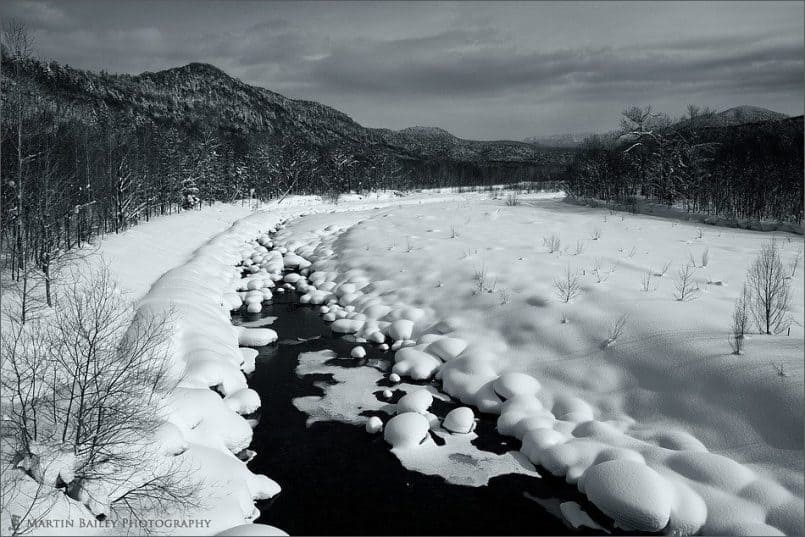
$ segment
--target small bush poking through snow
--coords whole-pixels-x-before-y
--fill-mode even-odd
[[[788,373],[785,371],[785,367],[784,363],[772,363],[772,365],[775,370],[775,371],[779,377],[787,377]]]
[[[509,193],[505,199],[505,205],[508,206],[517,206],[521,203],[520,202],[518,195],[516,192],[511,192],[513,193]]]
[[[581,293],[581,283],[579,274],[577,270],[573,270],[568,266],[563,276],[554,280],[554,285],[557,294],[562,302],[568,303]]]
[[[476,288],[472,293],[476,295],[484,293],[482,292],[492,293],[495,291],[496,285],[496,281],[490,282],[486,266],[485,264],[480,267],[475,269],[474,280],[476,283]]]
[[[601,229],[597,227],[593,229],[593,230],[590,234],[591,240],[599,240],[601,236]]]
[[[751,300],[747,286],[744,285],[742,292],[736,301],[732,317],[731,335],[729,341],[734,355],[740,355],[744,346],[745,334],[748,327],[749,319],[749,304]]]
[[[652,273],[656,277],[664,277],[668,270],[669,270],[671,265],[671,261],[667,261],[663,266],[661,270]]]
[[[675,280],[675,292],[674,297],[679,301],[688,301],[693,300],[698,297],[700,290],[694,279],[695,278],[696,270],[695,266],[689,264],[685,264],[678,270],[676,279]]]
[[[652,286],[652,280],[653,274],[651,270],[644,273],[641,279],[641,290],[644,292],[648,292],[656,290],[656,286]]]
[[[627,322],[629,317],[627,313],[619,317],[612,325],[609,330],[608,337],[602,346],[605,348],[613,345],[622,334]]]
[[[552,254],[560,250],[561,244],[561,240],[558,234],[554,233],[549,236],[544,236],[542,240],[543,240],[543,244],[548,250],[548,252]]]
[[[574,255],[580,255],[584,252],[585,246],[583,241],[582,240],[578,240],[575,248]]]
[[[614,265],[610,264],[608,269],[602,269],[603,263],[603,259],[600,257],[596,257],[591,272],[596,279],[596,283],[602,283],[608,279],[611,274],[615,271]]]

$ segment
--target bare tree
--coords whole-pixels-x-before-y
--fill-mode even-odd
[[[11,92],[5,91],[2,99],[9,103],[12,109],[16,159],[16,181],[9,184],[15,191],[15,205],[12,209],[14,224],[14,237],[12,275],[22,280],[22,308],[20,314],[22,321],[26,321],[29,271],[27,269],[28,252],[26,251],[28,230],[26,224],[27,213],[26,167],[36,156],[28,153],[24,143],[24,132],[25,118],[29,111],[29,91],[25,84],[20,83],[21,62],[30,58],[33,53],[34,40],[22,23],[14,19],[10,19],[5,24],[1,35],[2,54],[15,58],[15,77],[18,83],[11,86]]]
[[[675,284],[675,298],[679,301],[686,301],[693,300],[698,297],[700,290],[698,286],[695,282],[696,267],[691,264],[686,264],[679,268],[674,284]]]
[[[779,248],[775,240],[764,242],[760,252],[749,269],[747,281],[752,297],[750,310],[759,331],[766,334],[778,334],[787,328],[789,323],[788,309],[790,296],[790,284],[781,259]]]
[[[170,316],[136,313],[122,298],[106,267],[98,269],[83,267],[73,273],[73,283],[57,295],[53,316],[45,320],[33,320],[28,327],[12,319],[3,338],[2,388],[12,396],[3,400],[3,410],[17,466],[36,482],[57,489],[86,505],[94,514],[108,516],[113,512],[134,516],[151,509],[173,503],[179,508],[193,501],[194,487],[182,460],[157,461],[150,440],[162,422],[160,406],[175,382],[169,374],[165,353]]]
[[[740,355],[743,349],[745,337],[749,322],[749,308],[751,300],[750,293],[745,283],[742,289],[742,292],[736,301],[732,316],[731,335],[729,341],[734,355]]]

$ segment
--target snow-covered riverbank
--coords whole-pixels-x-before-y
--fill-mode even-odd
[[[174,375],[182,380],[168,403],[160,442],[166,457],[185,456],[203,482],[203,505],[180,514],[182,519],[209,519],[209,535],[256,519],[255,501],[278,493],[281,485],[246,468],[252,431],[246,416],[260,404],[245,382],[257,352],[242,347],[265,345],[277,336],[270,330],[232,327],[228,312],[243,299],[240,262],[251,263],[268,294],[284,267],[300,257],[311,264],[301,279],[289,279],[307,302],[323,303],[334,330],[353,334],[357,344],[391,343],[397,352],[394,374],[421,379],[436,375],[444,392],[479,411],[499,414],[498,429],[523,441],[520,451],[484,459],[486,467],[466,464],[478,455],[469,435],[450,436],[445,446],[417,445],[422,427],[448,434],[467,425],[442,423],[414,400],[407,410],[419,416],[385,420],[387,438],[405,467],[479,485],[497,473],[515,471],[533,475],[534,464],[575,483],[600,509],[624,527],[713,534],[800,533],[802,528],[803,266],[791,278],[794,325],[789,336],[752,336],[742,357],[730,355],[726,337],[730,313],[749,263],[768,234],[696,226],[653,217],[624,215],[528,197],[517,207],[476,195],[422,195],[342,199],[338,207],[299,197],[251,214],[245,207],[222,207],[160,219],[104,241],[100,249],[125,288],[138,298],[140,316],[172,310],[174,324],[170,347]],[[316,418],[360,422],[358,406],[374,400],[381,374],[346,368],[321,399],[294,402]],[[698,272],[700,298],[690,302],[675,301],[673,275],[680,263],[701,258],[707,248],[709,260]],[[580,273],[580,294],[566,304],[556,296],[555,282],[569,268]],[[277,254],[264,255],[255,239],[289,221],[272,239],[291,256],[263,274]],[[92,514],[66,498],[48,517],[91,518]],[[299,374],[319,372],[328,356],[304,356]],[[786,261],[801,247],[801,238],[779,234]],[[613,338],[612,324],[628,315],[623,333]],[[562,243],[551,253],[541,239],[554,236]],[[414,384],[393,382],[395,391],[417,392]],[[251,525],[248,531],[270,533],[276,529]],[[71,533],[69,529],[47,528],[40,533]],[[174,528],[173,533],[198,533],[198,529]]]
[[[296,284],[305,301],[324,302],[333,330],[356,334],[357,340],[380,341],[386,336],[409,348],[397,353],[394,372],[421,378],[437,375],[445,392],[480,410],[500,414],[498,429],[523,441],[522,453],[534,463],[576,484],[600,508],[625,528],[713,534],[801,533],[802,526],[802,265],[792,275],[791,335],[751,337],[742,356],[731,355],[727,337],[730,315],[750,263],[769,234],[696,226],[661,218],[616,214],[552,202],[508,207],[500,202],[461,202],[363,214],[359,222],[341,215],[316,216],[296,221],[276,235],[276,243],[312,262],[307,278]],[[344,370],[323,398],[298,404],[317,418],[355,419],[377,386],[352,370]],[[421,426],[428,427],[427,408],[420,409],[426,419],[388,420],[395,427],[389,438],[404,465],[427,472],[427,449],[407,441]],[[676,270],[694,258],[698,299],[683,302],[674,298]],[[579,274],[579,294],[567,303],[558,298],[555,284],[568,270]],[[778,234],[786,264],[802,246],[800,237]],[[306,356],[302,373],[331,372],[328,366],[315,367],[316,357]],[[612,332],[619,319],[626,319],[622,334]],[[555,248],[544,245],[553,235],[562,243]],[[440,465],[440,472],[450,474],[449,465]],[[343,418],[351,404],[354,415]]]

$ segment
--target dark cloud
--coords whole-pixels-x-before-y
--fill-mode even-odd
[[[625,105],[654,103],[678,114],[689,101],[720,108],[746,103],[802,114],[804,64],[802,28],[803,6],[796,3],[592,3],[381,3],[180,2],[72,2],[2,2],[0,15],[18,17],[34,31],[42,55],[81,67],[134,73],[206,60],[243,80],[298,98],[313,99],[341,109],[367,125],[400,128],[414,124],[436,124],[469,138],[520,138],[534,134],[610,128]]]

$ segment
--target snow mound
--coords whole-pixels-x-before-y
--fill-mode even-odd
[[[250,414],[256,411],[260,406],[260,399],[258,394],[254,390],[246,388],[237,391],[225,397],[224,402],[228,407],[239,414]]]
[[[276,527],[262,524],[254,523],[252,524],[245,524],[233,527],[224,531],[214,534],[219,537],[261,537],[284,536],[289,535]]]
[[[276,341],[278,339],[278,335],[274,330],[266,328],[247,328],[237,327],[240,328],[238,336],[238,345],[246,347],[256,347],[265,346]]]
[[[493,387],[497,395],[504,399],[509,399],[517,395],[526,395],[535,397],[541,389],[541,385],[538,380],[531,376],[523,373],[514,372],[502,375],[494,382]]]
[[[381,419],[375,416],[368,419],[365,427],[366,431],[371,434],[375,434],[379,432],[383,429],[383,423]]]
[[[406,394],[397,403],[397,413],[415,412],[421,414],[425,414],[433,403],[433,397],[431,393],[423,388]]]
[[[421,414],[414,412],[405,412],[390,419],[386,425],[384,431],[384,440],[391,445],[393,449],[405,449],[418,446],[424,442],[428,437],[430,428],[430,424],[427,418]]]
[[[402,377],[409,377],[415,380],[425,380],[431,378],[439,369],[442,364],[440,360],[425,352],[411,347],[407,347],[397,351],[395,355],[395,362],[392,372]]]
[[[443,361],[447,362],[454,359],[462,353],[467,348],[467,342],[461,339],[445,337],[443,337],[431,343],[426,349],[427,352],[436,356]]]
[[[395,340],[406,340],[411,339],[415,322],[407,319],[400,319],[392,322],[388,330],[388,335]]]
[[[665,479],[646,465],[627,460],[614,460],[595,465],[586,471],[579,482],[579,487],[598,508],[613,519],[618,526],[628,531],[658,532],[666,527],[670,519],[674,498],[672,488]]]
[[[443,422],[442,426],[449,431],[454,433],[465,434],[472,432],[475,428],[474,414],[471,408],[467,407],[459,407],[450,411],[446,416]]]

